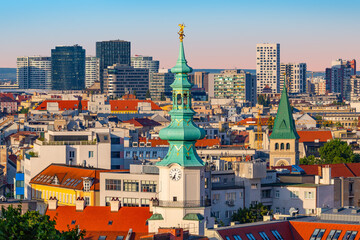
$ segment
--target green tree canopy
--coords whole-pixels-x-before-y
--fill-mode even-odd
[[[303,165],[310,165],[321,164],[321,160],[319,158],[315,158],[315,156],[313,155],[309,155],[311,156],[305,157],[300,159],[300,164]]]
[[[166,100],[165,93],[163,91],[161,94],[161,99],[159,100],[164,101]]]
[[[347,143],[342,141],[338,139],[334,139],[324,144],[324,146],[319,149],[320,159],[321,157],[321,163],[325,164],[338,163],[346,163],[359,162],[359,156],[358,154],[354,154],[352,148]]]
[[[146,97],[146,99],[151,98],[150,90],[148,89],[146,93],[145,99]]]
[[[259,203],[255,205],[251,205],[250,208],[242,208],[238,209],[238,211],[232,215],[232,221],[237,221],[241,223],[250,223],[259,221],[263,221],[263,216],[267,215],[269,212],[271,215],[272,211],[270,210],[265,206],[261,203]]]
[[[55,229],[56,222],[54,220],[50,220],[50,217],[46,215],[42,215],[37,211],[27,211],[25,214],[21,215],[21,205],[16,208],[10,206],[6,209],[2,206],[2,215],[0,218],[0,239],[17,240],[27,240],[31,239],[38,240],[77,240],[82,239],[86,235],[84,230],[79,231],[78,227],[61,232]]]
[[[270,100],[269,96],[268,98],[265,98],[265,96],[261,94],[257,96],[259,97],[257,98],[258,102],[259,105],[263,105],[265,107],[269,107],[270,105]]]

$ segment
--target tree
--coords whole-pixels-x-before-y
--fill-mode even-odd
[[[320,159],[321,157],[321,163],[327,164],[334,163],[344,163],[359,162],[360,157],[358,154],[354,154],[352,148],[347,143],[342,141],[338,139],[334,139],[324,144],[324,146],[319,149]]]
[[[159,100],[163,101],[166,101],[165,93],[161,93],[161,99]]]
[[[145,99],[146,97],[146,99],[151,98],[150,90],[148,89],[146,93]]]
[[[265,107],[269,107],[270,105],[270,100],[269,95],[266,99],[265,96],[260,94],[259,96],[258,94],[258,99],[257,97],[258,103],[259,105],[263,105]]]
[[[29,108],[22,108],[19,113],[22,114],[27,114],[29,112]]]
[[[268,129],[271,130],[273,129],[274,121],[273,117],[271,116],[270,116],[267,123],[268,123]]]
[[[76,228],[61,232],[55,229],[56,222],[54,220],[50,220],[50,217],[46,215],[42,215],[37,211],[27,211],[25,214],[21,215],[21,207],[20,205],[16,208],[10,206],[6,209],[2,206],[2,215],[0,218],[0,239],[17,240],[23,240],[32,239],[41,240],[45,239],[62,240],[75,240],[82,239],[85,235],[85,231],[83,230],[80,231],[76,226]]]
[[[315,156],[313,155],[309,155],[311,156],[305,157],[300,159],[300,164],[303,165],[313,165],[321,163],[321,160],[319,158],[315,158]]]
[[[250,223],[259,221],[263,221],[263,216],[264,216],[270,213],[271,215],[272,211],[273,210],[269,210],[268,207],[265,206],[261,203],[260,203],[253,205],[253,204],[249,207],[251,208],[242,208],[238,209],[238,211],[232,215],[232,221],[237,221],[241,223]]]

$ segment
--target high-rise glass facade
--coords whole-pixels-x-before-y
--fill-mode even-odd
[[[130,66],[131,65],[131,61],[130,42],[121,40],[109,40],[111,41],[106,41],[96,42],[96,55],[100,60],[100,80],[101,90],[103,91],[104,89],[103,76],[104,68],[105,70],[108,66],[112,66],[115,64],[122,64]]]
[[[20,89],[51,89],[51,57],[39,57],[35,56],[33,57],[17,57],[17,81]]]
[[[83,90],[85,87],[85,50],[80,46],[76,45],[74,46],[56,46],[56,48],[51,50],[52,62],[52,90]]]

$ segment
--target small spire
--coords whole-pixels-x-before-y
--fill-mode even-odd
[[[184,29],[185,25],[183,24],[179,24],[180,28],[180,31],[178,32],[179,36],[180,42],[179,54],[178,59],[176,64],[171,70],[172,73],[184,73],[184,74],[193,72],[192,71],[192,68],[187,65],[187,62],[185,58],[184,48],[183,43],[183,39],[185,35],[184,33]]]

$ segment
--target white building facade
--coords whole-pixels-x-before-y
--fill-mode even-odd
[[[149,69],[149,73],[157,73],[159,70],[159,61],[155,60],[153,60],[153,57],[149,56],[136,55],[133,57],[131,57],[131,66],[133,66],[135,68],[144,68]]]
[[[36,56],[32,57],[17,57],[17,83],[20,89],[51,89],[51,57],[45,57]]]
[[[304,93],[306,90],[306,75],[307,67],[306,63],[281,63],[280,72],[281,77],[282,75],[282,79],[280,82],[280,91],[282,90],[284,82],[284,77],[286,78],[287,88],[289,93]]]
[[[86,56],[85,63],[85,87],[87,88],[93,85],[94,82],[96,82],[100,81],[100,58],[99,58],[92,56]]]

